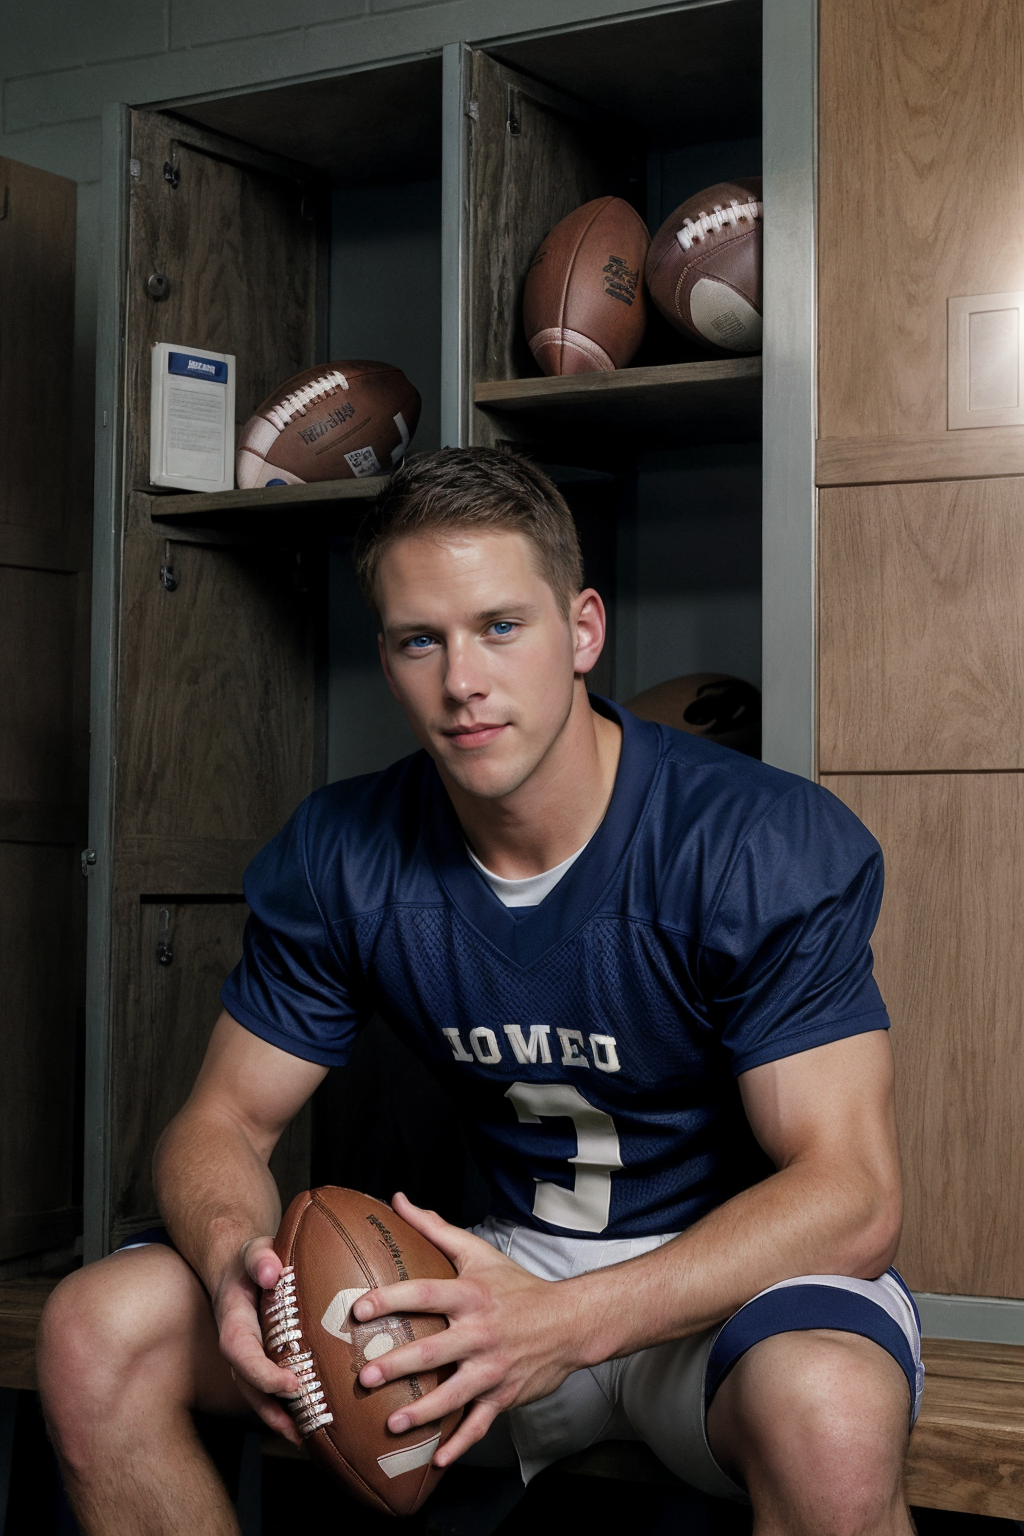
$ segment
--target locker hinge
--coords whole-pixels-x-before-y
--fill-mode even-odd
[[[87,878],[90,870],[97,864],[97,854],[95,849],[91,848],[87,848],[82,851],[80,858],[81,866],[81,870],[83,878]]]
[[[473,121],[479,121],[479,104],[477,100],[470,100],[467,105],[465,115]]]

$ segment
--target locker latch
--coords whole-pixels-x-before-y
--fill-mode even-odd
[[[174,570],[170,540],[165,542],[164,562],[160,569],[160,582],[166,591],[173,592],[177,589],[179,582]]]
[[[156,955],[158,963],[163,966],[170,966],[173,962],[173,939],[171,913],[169,908],[164,907],[159,910],[158,917]]]

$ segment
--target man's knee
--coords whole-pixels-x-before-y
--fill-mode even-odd
[[[821,1531],[856,1533],[880,1528],[886,1511],[899,1501],[910,1417],[909,1385],[898,1363],[878,1345],[859,1336],[822,1330],[782,1334],[756,1345],[740,1361],[722,1385],[708,1413],[708,1431],[714,1454],[745,1481],[756,1504],[760,1497],[816,1509]]]
[[[196,1278],[181,1257],[168,1248],[155,1246],[117,1254],[74,1273],[60,1283],[44,1308],[38,1335],[37,1357],[40,1392],[50,1431],[64,1460],[72,1465],[92,1457],[98,1433],[116,1437],[119,1425],[138,1412],[140,1394],[179,1407],[186,1405],[191,1389],[190,1355],[197,1313]]]

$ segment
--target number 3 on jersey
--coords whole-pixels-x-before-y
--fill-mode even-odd
[[[591,1105],[575,1087],[562,1083],[547,1084],[515,1083],[506,1091],[521,1124],[538,1124],[544,1118],[569,1118],[574,1124],[577,1140],[577,1153],[568,1160],[576,1169],[573,1189],[549,1182],[537,1181],[533,1213],[541,1221],[572,1230],[597,1234],[604,1230],[609,1221],[612,1171],[622,1168],[618,1135],[612,1117]]]

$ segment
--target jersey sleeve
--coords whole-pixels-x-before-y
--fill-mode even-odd
[[[789,792],[763,818],[739,848],[725,876],[705,936],[704,962],[711,1014],[735,1074],[855,1034],[889,1027],[889,1020],[874,977],[870,940],[881,904],[884,866],[879,845],[858,819],[830,792],[808,782]]]
[[[221,1001],[230,1015],[254,1034],[297,1057],[325,1066],[341,1065],[347,1059],[360,1021],[348,964],[325,919],[309,878],[306,850],[307,804],[301,805],[279,834],[256,855],[245,872],[244,891],[250,912],[243,936],[243,957],[222,986]]]

